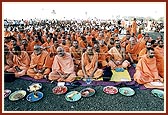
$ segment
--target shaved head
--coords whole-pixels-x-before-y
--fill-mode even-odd
[[[57,48],[58,56],[63,57],[65,53],[63,48],[60,46]]]

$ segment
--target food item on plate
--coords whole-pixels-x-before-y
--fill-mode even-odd
[[[53,93],[57,94],[61,94],[66,92],[67,90],[68,89],[64,86],[58,86],[53,89]]]
[[[74,92],[66,97],[71,98],[72,98],[72,97],[79,92],[76,91]]]
[[[125,89],[124,94],[128,94],[128,91],[126,90]]]
[[[40,89],[41,87],[42,86],[38,83],[34,84],[33,84],[29,86],[29,90],[31,91],[35,91]]]
[[[83,91],[81,94],[84,96],[85,96],[89,95],[89,91],[87,90]]]
[[[117,89],[113,87],[106,87],[104,90],[106,93],[113,94],[117,93]]]
[[[25,96],[21,93],[18,93],[14,95],[13,98],[16,99],[20,99],[24,97]]]

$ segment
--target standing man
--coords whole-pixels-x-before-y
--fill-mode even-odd
[[[137,31],[137,27],[136,18],[134,18],[131,26],[131,35],[135,35],[136,37]]]

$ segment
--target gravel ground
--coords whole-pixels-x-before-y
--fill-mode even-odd
[[[26,97],[20,100],[11,102],[8,97],[4,99],[4,111],[164,111],[164,100],[154,96],[151,94],[150,90],[144,90],[134,89],[136,93],[133,96],[129,97],[124,96],[119,93],[118,93],[114,95],[105,94],[102,90],[103,90],[103,86],[89,86],[96,90],[96,94],[91,97],[86,98],[82,97],[79,101],[75,102],[67,102],[65,99],[65,95],[56,95],[52,93],[52,88],[55,87],[55,84],[46,83],[42,83],[43,88],[39,91],[43,92],[44,96],[41,100],[38,101],[33,103],[26,100]],[[20,89],[26,90],[29,85],[34,82],[21,79],[19,79],[11,83],[5,83],[4,87],[5,89],[9,89],[13,92]],[[73,89],[68,88],[68,92],[72,91],[74,90],[79,91],[85,88],[81,86]],[[28,96],[29,92],[27,92]]]

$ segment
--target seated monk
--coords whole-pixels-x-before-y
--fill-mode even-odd
[[[163,82],[163,80],[159,75],[158,70],[156,64],[156,58],[154,57],[155,53],[154,55],[154,50],[155,49],[151,48],[147,51],[147,54],[142,57],[141,58],[138,62],[138,64],[136,66],[136,71],[134,75],[134,80],[140,84],[150,83],[151,82],[158,81],[158,80],[162,82]]]
[[[139,41],[138,43],[134,37],[132,37],[129,39],[130,43],[126,46],[126,55],[127,53],[126,57],[127,55],[126,59],[131,60],[129,61],[133,64],[138,62],[138,57],[140,50],[141,52],[141,47],[139,47]]]
[[[50,60],[46,58],[49,58],[49,55],[47,51],[43,51],[41,46],[37,45],[34,46],[34,51],[31,55],[31,59],[30,66],[27,72],[27,76],[28,74],[29,76],[34,78],[35,79],[39,79],[46,78],[46,77],[50,72],[50,70],[47,60]]]
[[[40,45],[41,47],[42,44],[37,36],[34,36],[34,40],[29,43],[30,45],[29,44],[30,47],[28,53],[31,54],[33,53],[34,47],[36,45]]]
[[[7,71],[10,72],[14,72],[15,73],[15,77],[20,77],[26,74],[27,71],[29,67],[30,61],[30,59],[27,52],[25,51],[21,51],[21,48],[18,46],[14,46],[12,50],[13,54],[14,54],[13,59],[14,66],[9,70]]]
[[[130,61],[129,63],[125,58],[125,50],[122,50],[121,46],[120,45],[120,41],[119,40],[115,40],[115,47],[112,47],[108,52],[111,56],[111,58],[109,62],[109,66],[111,66],[111,69],[116,69],[114,68],[121,67],[126,68],[130,65]]]
[[[87,44],[86,37],[82,36],[81,35],[81,40],[79,42],[79,46],[84,49],[86,48]]]
[[[100,50],[100,46],[99,43],[95,43],[97,44],[94,44],[94,49],[96,53],[97,51],[98,55],[98,68],[102,69],[108,65],[107,61],[106,60],[106,55],[104,54],[107,54],[101,51],[103,50]]]
[[[110,38],[109,43],[108,41],[107,45],[109,51],[114,45],[114,38]]]
[[[147,54],[147,50],[151,48],[151,43],[147,41],[146,43],[146,47],[141,50],[139,54],[138,59],[140,59],[143,55]]]
[[[12,52],[10,51],[9,50],[8,46],[6,45],[4,45],[4,71],[6,71],[10,70],[10,67],[11,69],[14,65],[13,60],[13,56],[14,56]]]
[[[79,77],[84,78],[82,77],[87,78],[89,77],[97,79],[98,78],[102,76],[103,72],[103,71],[102,69],[98,69],[98,54],[95,52],[93,52],[93,48],[92,47],[88,45],[87,48],[86,52],[84,53],[83,53],[81,61],[82,63],[82,70],[79,70],[77,74]]]
[[[73,46],[70,47],[70,52],[74,62],[75,68],[75,72],[79,71],[77,70],[80,69],[81,69],[81,62],[82,52],[83,52],[81,47],[79,47],[78,42],[79,41],[75,40],[73,42]]]
[[[47,52],[51,52],[50,49],[50,48],[53,44],[53,40],[49,37],[47,37],[47,41],[43,44],[41,45]]]
[[[158,44],[159,45],[154,48],[155,52],[155,54],[157,66],[158,71],[160,76],[164,78],[164,45],[162,40],[160,40],[159,39]]]
[[[108,49],[108,48],[105,43],[104,40],[100,40],[99,42],[100,46],[100,50],[105,53],[107,53]]]
[[[65,52],[70,52],[69,49],[70,51],[70,47],[67,45],[66,40],[67,39],[62,39],[62,44],[60,44],[61,48],[62,46]]]
[[[66,82],[71,82],[75,80],[76,76],[75,72],[74,71],[74,65],[73,60],[70,54],[66,52],[65,53],[63,48],[59,46],[57,49],[57,54],[54,59],[54,61],[52,67],[52,71],[49,75],[49,80],[53,81],[55,80],[59,82],[63,81]]]

